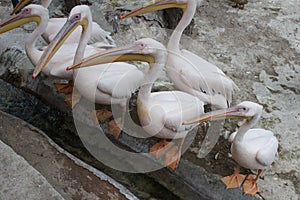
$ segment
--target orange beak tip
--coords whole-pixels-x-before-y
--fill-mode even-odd
[[[34,75],[32,75],[32,80],[34,80],[36,76]]]

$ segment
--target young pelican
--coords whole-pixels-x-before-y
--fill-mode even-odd
[[[151,93],[152,85],[165,65],[167,57],[167,53],[165,48],[161,43],[149,38],[141,39],[128,46],[112,49],[105,52],[101,52],[97,54],[84,59],[68,69],[91,66],[95,64],[101,64],[111,62],[115,62],[128,60],[129,61],[133,60],[149,62],[150,68],[144,78],[143,83],[139,91],[137,101],[137,109],[139,118],[142,126],[151,136],[167,139],[180,139],[179,145],[178,147],[168,142],[159,143],[149,150],[157,157],[161,157],[165,154],[165,165],[175,169],[177,166],[181,153],[181,147],[186,136],[191,129],[195,127],[195,124],[191,125],[182,125],[182,122],[199,116],[204,113],[203,102],[197,98],[187,93],[179,91],[164,91]]]
[[[95,47],[101,48],[110,47],[114,47],[115,45],[115,41],[111,38],[110,33],[110,32],[105,31],[95,22],[93,22],[92,25],[93,27],[91,36],[88,43]],[[47,42],[50,43],[54,38],[65,23],[67,20],[67,18],[50,18],[47,27],[42,35],[43,39]],[[81,33],[81,28],[80,26],[72,35],[72,37],[69,37],[65,44],[70,43],[78,43]],[[25,6],[31,2],[31,0],[20,0],[18,4],[14,7],[14,9],[11,14],[11,15],[18,12],[20,10]],[[45,8],[49,8],[47,7],[51,4],[52,0],[41,0],[41,5]]]
[[[237,132],[232,133],[229,140],[232,142],[231,151],[233,159],[239,164],[233,175],[222,178],[222,182],[229,188],[239,188],[243,182],[244,193],[254,195],[258,191],[258,187],[256,183],[263,169],[272,164],[277,154],[278,142],[272,131],[261,129],[251,129],[259,119],[261,115],[263,107],[260,105],[249,101],[245,101],[234,107],[217,111],[213,111],[202,116],[198,119],[184,124],[188,124],[198,122],[221,120],[228,118],[237,118],[246,119],[245,123],[241,126]],[[247,177],[244,183],[245,176],[239,173],[239,166],[250,169],[258,169],[258,173],[255,179],[251,175]]]
[[[174,7],[183,9],[184,13],[179,23],[173,32],[167,46],[168,52],[168,56],[166,68],[169,77],[178,89],[193,95],[197,97],[206,104],[211,104],[224,109],[230,105],[232,98],[233,90],[236,86],[232,80],[228,77],[217,67],[191,52],[184,49],[180,50],[180,39],[184,30],[190,23],[195,13],[197,5],[197,0],[153,0],[142,7],[134,10],[120,17],[120,19],[141,15],[149,12],[169,8],[174,8]]]
[[[79,94],[92,102],[105,105],[120,104],[123,109],[120,125],[122,127],[127,101],[130,98],[132,93],[139,87],[141,82],[145,75],[132,64],[118,62],[120,63],[116,63],[96,66],[94,67],[75,70],[73,74],[74,78],[75,87]],[[87,51],[87,49],[91,48],[87,43],[88,40],[92,31],[92,18],[90,8],[84,4],[80,6],[75,6],[71,11],[67,21],[58,34],[45,51],[35,69],[33,76],[37,76],[39,72],[44,68],[51,59],[55,57],[57,53],[63,45],[64,41],[79,27],[82,27],[83,31],[78,46],[73,43],[73,49],[77,51],[71,54],[72,59],[64,65],[64,69],[66,72],[66,67],[71,65],[79,61],[83,58],[96,53],[95,51]],[[118,127],[115,121],[111,121],[109,129],[114,130],[110,132],[117,138],[121,130]]]

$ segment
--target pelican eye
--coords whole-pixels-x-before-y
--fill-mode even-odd
[[[29,8],[25,8],[24,11],[24,13],[29,14],[31,11],[31,9]]]
[[[74,14],[70,19],[71,23],[72,22],[80,20],[81,16],[81,15],[79,12],[78,14]]]
[[[240,107],[239,110],[240,112],[244,112],[248,110],[248,108],[244,107]]]

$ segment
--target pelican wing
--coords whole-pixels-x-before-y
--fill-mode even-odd
[[[165,101],[166,106],[164,106],[165,112],[164,120],[165,122],[164,126],[169,129],[175,132],[179,132],[188,130],[195,126],[194,124],[190,125],[182,125],[183,121],[188,121],[198,117],[205,112],[203,107],[204,103],[197,98],[193,97],[193,96],[183,92],[178,91],[174,91],[170,93],[172,93],[173,99],[169,99],[169,101]]]
[[[45,31],[42,35],[43,39],[48,43],[50,43],[55,37],[59,31],[63,26],[67,20],[67,18],[50,18],[48,22],[48,23],[47,27]],[[80,34],[79,36],[75,38],[77,39],[69,39],[73,37],[73,36],[69,38],[65,41],[65,45],[67,43],[78,43]]]
[[[144,77],[144,74],[134,66],[126,63],[121,63],[116,62],[118,63],[114,63],[106,65],[105,66],[107,67],[101,67],[103,71],[104,72],[100,74],[98,81],[97,88],[102,91],[114,97],[119,98],[126,98],[130,97],[133,92],[135,92],[140,85]]]
[[[110,35],[111,33],[104,30],[95,22],[92,23],[93,26],[92,33],[88,43],[89,44],[95,47],[101,48],[116,47],[115,42]],[[48,22],[48,25],[45,31],[42,36],[44,40],[48,43],[49,43],[54,39],[58,32],[63,26],[67,20],[67,18],[50,18]],[[65,44],[72,44],[77,43],[80,39],[81,34],[82,30],[82,28],[80,25],[64,43]]]
[[[101,48],[111,47],[115,47],[116,45],[114,40],[112,39],[111,34],[111,33],[104,30],[95,22],[93,22],[93,29],[92,34],[90,38],[88,43],[92,45],[93,46]]]
[[[264,144],[266,145],[262,147],[261,148],[257,153],[256,158],[258,162],[266,166],[267,166],[271,165],[274,160],[276,156],[278,147],[278,143],[277,139],[274,136],[270,137],[268,142]]]
[[[183,69],[180,73],[182,82],[194,90],[199,91],[206,95],[213,96],[221,95],[225,97],[226,101],[231,102],[231,98],[233,93],[233,90],[237,87],[232,80],[223,73],[219,68],[194,54],[191,52],[186,50],[182,50],[183,57],[187,60],[185,65],[190,67]]]
[[[77,43],[71,43],[73,44],[68,43],[63,45],[50,61],[50,66],[53,66],[49,69],[45,68],[45,73],[53,77],[64,79],[72,79],[73,77],[73,71],[67,71],[66,69],[67,67],[72,65],[73,64],[74,56],[76,51],[77,45]],[[95,54],[96,53],[101,51],[101,49],[96,48],[89,45],[88,45],[84,53],[84,57]]]

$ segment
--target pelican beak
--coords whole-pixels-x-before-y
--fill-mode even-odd
[[[30,14],[30,9],[26,9],[28,10],[24,10],[20,13],[12,17],[1,23],[0,24],[0,34],[11,30],[21,26],[28,23],[33,22],[37,22],[35,23],[40,24],[41,19],[39,16],[31,15]]]
[[[82,26],[82,32],[86,31],[87,26],[88,24],[88,20],[86,19],[80,20],[81,17],[79,15],[81,14],[75,14],[70,17],[58,33],[53,40],[48,46],[46,50],[44,51],[37,64],[34,70],[32,77],[34,79],[42,70],[48,63],[57,52],[72,33],[78,26]]]
[[[187,125],[197,123],[212,121],[223,120],[233,118],[243,119],[250,120],[252,119],[252,117],[246,116],[239,110],[242,109],[238,106],[233,107],[210,112],[206,113],[199,118],[191,121],[185,122],[183,122],[183,125]]]
[[[179,3],[175,0],[153,0],[147,3],[143,6],[132,11],[122,16],[120,16],[120,19],[123,19],[131,17],[137,16],[151,12],[153,12],[159,10],[170,8],[180,8],[184,10],[185,12],[187,5],[187,3]]]
[[[146,55],[141,52],[141,48],[138,44],[134,44],[128,46],[115,48],[95,54],[86,58],[71,66],[67,67],[67,70],[71,70],[73,69],[87,67],[102,64],[125,61],[142,61],[150,63],[154,63],[154,59],[155,58],[150,55]]]
[[[28,4],[32,1],[30,0],[20,0],[16,6],[14,8],[10,15],[16,14],[17,13]]]

